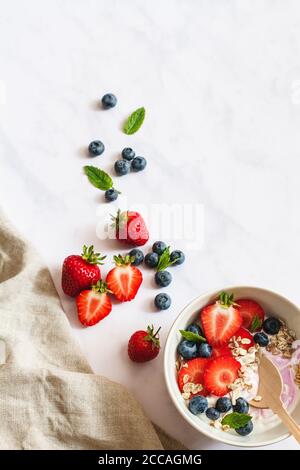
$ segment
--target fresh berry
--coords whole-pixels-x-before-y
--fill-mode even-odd
[[[101,155],[104,151],[105,149],[104,145],[101,141],[97,140],[96,140],[94,141],[93,141],[89,144],[88,149],[90,156],[94,157],[97,156]]]
[[[122,158],[126,160],[130,161],[135,157],[135,153],[132,148],[124,148],[122,151]]]
[[[116,217],[114,219],[116,237],[119,241],[135,246],[141,246],[148,242],[149,237],[149,233],[144,220],[140,214],[136,212],[132,211],[126,211],[122,212],[119,210]]]
[[[109,109],[115,107],[117,103],[117,99],[115,95],[110,93],[103,95],[101,102],[102,100],[102,105],[104,109]]]
[[[269,341],[268,337],[265,333],[261,332],[259,332],[255,334],[253,338],[255,343],[262,347],[266,347],[268,345]]]
[[[179,355],[188,360],[191,359],[196,358],[198,355],[198,348],[196,343],[183,339],[179,344],[177,348],[177,351]]]
[[[220,413],[216,408],[212,407],[211,407],[206,410],[206,414],[207,418],[214,421],[220,418]]]
[[[119,176],[123,176],[129,173],[130,171],[130,164],[127,160],[121,159],[123,160],[118,160],[116,161],[114,166],[116,174]]]
[[[92,289],[82,291],[76,298],[78,317],[81,323],[85,326],[91,326],[97,323],[104,318],[111,312],[112,306],[108,293],[109,292],[105,283],[100,280],[96,284],[92,286]]]
[[[130,301],[135,298],[143,279],[141,271],[135,266],[132,266],[129,254],[124,257],[120,255],[113,257],[116,264],[116,267],[109,271],[107,275],[106,282],[109,289],[115,296],[120,302]]]
[[[239,307],[237,307],[243,319],[242,326],[247,329],[251,331],[257,330],[261,328],[261,325],[264,319],[265,313],[263,309],[256,301],[249,299],[239,299],[236,301]],[[256,328],[253,329],[252,326],[256,324]]]
[[[161,293],[157,295],[156,296],[154,300],[155,305],[158,310],[167,310],[171,305],[171,299],[169,295],[165,293]]]
[[[237,308],[232,295],[227,294],[226,292],[222,292],[220,295],[218,300],[211,304],[203,308],[200,314],[202,324],[205,336],[209,344],[220,346],[228,343],[229,339],[233,336],[240,327],[242,322],[242,317]]]
[[[216,402],[215,408],[221,413],[225,413],[229,411],[232,407],[232,403],[230,399],[227,397],[220,397]]]
[[[199,357],[210,358],[212,354],[212,347],[207,343],[200,343],[198,347],[198,353]]]
[[[190,410],[192,414],[197,415],[202,413],[206,410],[208,406],[208,402],[206,398],[203,396],[199,395],[191,398],[189,402],[189,410]]]
[[[145,169],[147,165],[147,161],[144,157],[138,156],[132,160],[131,169],[136,172],[137,172],[141,171]]]
[[[170,261],[171,261],[173,265],[179,265],[183,264],[185,260],[185,256],[183,252],[179,250],[174,250],[176,251],[171,252],[170,257]]]
[[[203,333],[199,325],[198,325],[194,323],[194,324],[189,325],[186,329],[186,331],[188,331],[194,333],[198,335],[203,336]]]
[[[253,337],[249,331],[244,328],[240,328],[235,334],[234,336],[237,341],[238,341],[239,345],[239,347],[244,349],[247,350],[251,347],[255,346],[254,345],[254,341]],[[242,339],[250,341],[245,344],[242,340],[244,340]],[[241,342],[240,340],[241,337]]]
[[[208,366],[211,362],[211,359],[200,358],[196,358],[191,360],[186,363],[186,367],[182,367],[179,371],[178,376],[178,383],[180,391],[183,392],[184,387],[185,383],[202,384],[203,388],[199,394],[206,396],[207,392],[204,387],[203,381],[204,372]]]
[[[245,426],[235,429],[235,430],[239,435],[244,436],[245,436],[249,434],[253,431],[253,423],[251,419]]]
[[[214,346],[212,352],[212,358],[215,358],[225,356],[232,356],[232,349],[231,349],[226,345],[224,346],[220,346],[218,347]]]
[[[217,396],[222,396],[229,392],[228,386],[232,384],[238,377],[238,372],[240,368],[240,364],[237,360],[232,357],[227,356],[223,356],[212,360],[211,364],[209,365],[204,374],[204,384],[206,389],[211,393]]]
[[[144,260],[144,255],[142,251],[138,249],[134,248],[136,249],[132,249],[129,253],[129,256],[132,258],[131,263],[133,266],[137,266],[141,264]]]
[[[155,253],[151,252],[151,253],[146,254],[145,259],[145,263],[148,267],[153,268],[157,266],[159,261],[159,257],[157,253]]]
[[[94,253],[94,246],[87,247],[84,244],[82,256],[74,255],[69,256],[64,260],[62,270],[62,288],[65,294],[70,296],[75,297],[82,291],[90,288],[92,284],[97,283],[101,278],[101,274],[98,265],[102,263],[106,256],[101,256],[100,253]]]
[[[119,192],[116,190],[112,188],[110,189],[108,189],[105,193],[105,198],[107,202],[111,202],[116,200],[118,198]]]
[[[273,317],[268,317],[263,323],[263,329],[266,333],[270,335],[274,335],[278,333],[280,329],[281,325],[280,321],[277,318]]]
[[[172,280],[172,276],[170,272],[163,270],[164,271],[160,271],[156,272],[155,276],[155,280],[156,284],[160,287],[166,287],[170,284]]]
[[[153,252],[158,254],[159,256],[162,255],[162,254],[167,247],[167,246],[164,242],[160,241],[157,241],[153,244],[152,249]]]
[[[239,398],[238,397],[234,406],[233,404],[233,411],[235,412],[247,414],[249,410],[249,405],[247,401],[244,398],[240,397]]]
[[[135,362],[146,362],[151,360],[155,358],[158,354],[160,350],[160,344],[159,340],[158,335],[160,328],[154,333],[154,328],[148,326],[146,331],[141,330],[137,331],[133,334],[129,340],[128,347],[128,354],[130,359]]]

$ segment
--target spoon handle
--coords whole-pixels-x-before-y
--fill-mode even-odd
[[[273,410],[280,418],[290,432],[295,438],[300,445],[300,428],[294,420],[289,414],[285,408],[282,405],[277,407],[276,406],[276,410]]]

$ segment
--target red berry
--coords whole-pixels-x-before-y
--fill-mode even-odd
[[[100,280],[96,285],[93,285],[91,290],[87,290],[83,291],[77,296],[76,301],[77,305],[78,317],[81,323],[85,326],[91,326],[97,323],[108,315],[112,309],[112,305],[108,293],[109,292],[105,283]]]
[[[106,280],[108,287],[118,300],[122,302],[129,301],[135,298],[143,279],[141,271],[136,267],[131,265],[131,258],[128,254],[124,257],[120,255],[114,257],[116,267],[111,270],[107,275]]]
[[[248,350],[249,348],[254,346],[255,344],[253,337],[249,331],[244,328],[240,328],[235,334],[234,336],[236,340],[238,340],[239,345],[239,347],[244,348],[242,349]],[[248,339],[250,343],[244,344],[240,341],[237,339],[239,339],[239,336],[242,339]]]
[[[237,302],[238,306],[237,307],[243,319],[242,326],[247,329],[251,331],[256,331],[260,330],[265,317],[265,313],[263,309],[256,301],[249,299],[238,299]]]
[[[160,348],[160,344],[159,340],[158,335],[160,328],[154,333],[154,328],[148,326],[146,331],[141,330],[137,331],[133,334],[129,340],[128,345],[128,354],[130,359],[135,362],[146,362],[151,360],[155,358],[159,354]]]
[[[227,346],[229,345],[224,345],[226,346],[220,346],[218,347],[214,346],[212,352],[212,358],[215,358],[225,356],[232,356],[232,350]]]
[[[186,362],[186,366],[181,368],[178,373],[178,385],[181,392],[185,391],[184,390],[184,385],[187,383],[201,384],[203,388],[198,394],[206,396],[208,393],[204,386],[204,372],[211,362],[211,359],[203,358],[196,358]]]
[[[122,212],[119,210],[116,217],[114,219],[116,234],[116,238],[120,241],[135,246],[141,246],[145,244],[149,239],[149,233],[144,220],[141,215],[137,212],[131,211],[126,211]]]
[[[223,356],[212,360],[210,364],[204,373],[204,384],[206,389],[211,393],[217,396],[222,396],[228,393],[230,389],[227,387],[230,385],[238,378],[238,372],[240,368],[240,364],[237,360],[232,357],[227,356]]]

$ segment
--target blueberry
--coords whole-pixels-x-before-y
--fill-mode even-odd
[[[212,407],[208,408],[207,407],[206,414],[207,418],[209,418],[211,420],[215,420],[219,419],[220,415],[220,413],[216,408]]]
[[[198,351],[197,344],[193,342],[186,340],[182,340],[179,344],[177,348],[177,350],[178,354],[182,356],[185,359],[189,359],[196,358],[198,353]]]
[[[239,435],[244,436],[245,436],[251,433],[253,429],[253,423],[251,419],[245,426],[235,429],[235,430]]]
[[[249,405],[247,401],[244,398],[240,397],[239,398],[238,397],[234,406],[233,404],[233,411],[235,412],[247,414],[249,410]]]
[[[260,333],[256,333],[253,338],[254,340],[254,342],[263,347],[266,347],[268,345],[269,341],[269,340],[266,334],[262,332],[258,332]]]
[[[109,109],[115,107],[117,103],[117,99],[116,96],[110,93],[108,93],[103,96],[101,100],[104,109]]]
[[[203,396],[199,395],[192,398],[189,403],[189,410],[195,415],[202,413],[208,408],[208,403],[207,399]]]
[[[196,324],[193,324],[189,325],[186,329],[186,331],[189,331],[193,333],[197,334],[201,336],[203,336],[203,333],[200,327]]]
[[[155,306],[156,306],[158,310],[167,310],[171,305],[171,299],[169,295],[165,293],[161,293],[157,295],[156,296],[154,300]]]
[[[158,272],[155,275],[155,280],[156,284],[160,287],[164,287],[168,286],[171,282],[172,280],[172,276],[170,272],[163,270]]]
[[[263,329],[267,334],[274,335],[278,333],[281,326],[281,324],[279,320],[277,318],[273,317],[268,317],[263,323]]]
[[[130,257],[134,257],[135,258],[133,262],[131,264],[135,266],[137,266],[141,264],[144,260],[144,255],[142,251],[138,249],[132,249],[129,253]]]
[[[230,399],[226,397],[221,397],[217,400],[216,404],[216,408],[219,412],[224,413],[228,411],[232,408],[232,404]]]
[[[130,161],[135,157],[135,153],[132,148],[124,148],[122,151],[122,158],[126,160]]]
[[[120,176],[122,176],[128,174],[130,170],[130,164],[127,160],[121,159],[123,160],[118,160],[116,161],[114,166],[116,174]]]
[[[175,265],[181,265],[185,260],[185,256],[183,252],[179,250],[174,250],[176,251],[171,252],[170,257],[170,261],[176,261],[172,264]]]
[[[199,357],[207,358],[211,357],[212,353],[212,347],[207,343],[200,343],[198,347],[198,353]]]
[[[112,188],[110,189],[108,189],[105,193],[105,198],[107,202],[111,202],[116,200],[118,198],[119,192],[116,190]]]
[[[157,241],[153,244],[152,248],[153,252],[158,253],[156,254],[161,255],[167,247],[167,246],[164,242],[160,241]]]
[[[147,161],[144,157],[138,156],[132,160],[132,164],[131,167],[133,171],[137,172],[141,171],[145,169],[147,165]]]
[[[97,156],[101,155],[104,151],[105,149],[104,145],[101,141],[97,140],[96,140],[94,141],[93,141],[89,144],[88,149],[90,156],[94,157]]]
[[[148,253],[145,257],[145,263],[148,267],[153,268],[157,266],[159,259],[159,257],[157,253],[150,252],[152,253]]]

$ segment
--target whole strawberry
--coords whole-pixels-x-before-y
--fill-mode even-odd
[[[155,358],[158,354],[160,350],[160,344],[158,335],[160,328],[154,333],[154,327],[147,326],[147,331],[141,330],[137,331],[133,334],[129,340],[128,347],[128,354],[130,359],[135,362],[146,362],[151,360]]]
[[[149,233],[144,220],[141,215],[137,212],[131,211],[127,211],[121,212],[119,209],[115,218],[114,217],[115,234],[117,239],[122,242],[135,246],[141,246],[148,242],[149,237]]]
[[[103,256],[99,253],[94,253],[94,246],[87,247],[84,244],[81,256],[77,255],[73,255],[69,256],[64,260],[62,268],[62,288],[65,294],[75,298],[81,291],[90,288],[92,284],[96,284],[101,278],[101,274],[98,265],[102,263],[106,256]]]

